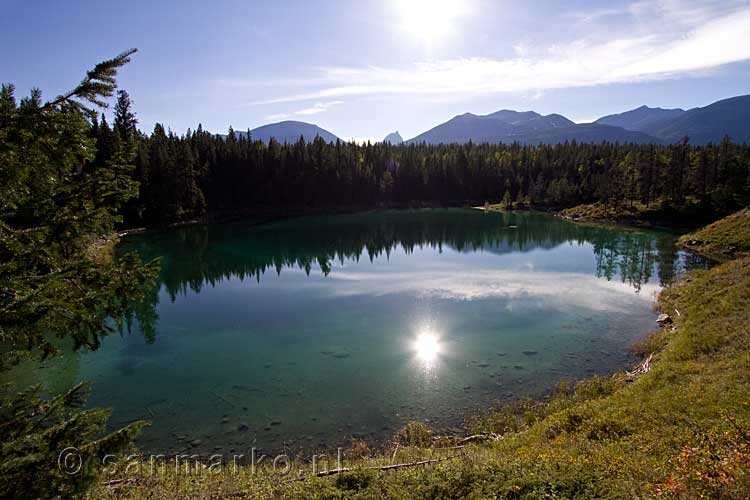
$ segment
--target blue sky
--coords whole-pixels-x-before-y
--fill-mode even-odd
[[[36,85],[50,98],[72,87],[93,64],[133,46],[139,49],[132,63],[121,72],[120,85],[131,93],[143,131],[160,122],[180,133],[201,123],[208,131],[223,132],[231,125],[241,130],[286,118],[316,123],[345,139],[380,139],[396,129],[407,139],[460,113],[486,114],[503,108],[563,114],[578,122],[643,105],[687,108],[705,105],[722,98],[750,93],[750,1],[639,0],[627,2],[466,0],[232,1],[78,1],[0,0],[1,81],[14,83],[20,96]]]

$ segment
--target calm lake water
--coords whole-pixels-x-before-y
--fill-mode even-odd
[[[466,412],[518,397],[543,395],[561,380],[609,372],[630,362],[626,347],[654,327],[653,294],[681,268],[690,264],[688,256],[676,252],[670,233],[618,227],[578,225],[543,214],[523,213],[500,214],[466,209],[383,211],[350,215],[299,218],[260,225],[245,223],[189,226],[125,238],[119,251],[136,251],[146,258],[162,257],[160,284],[138,311],[131,333],[106,337],[99,352],[63,355],[39,366],[22,366],[14,375],[19,382],[39,381],[55,392],[83,379],[93,383],[90,405],[113,407],[112,426],[143,418],[153,420],[138,443],[144,451],[172,453],[189,449],[198,453],[243,451],[253,446],[266,450],[330,447],[349,442],[353,436],[380,443],[409,420],[426,420],[439,431],[460,425]]]

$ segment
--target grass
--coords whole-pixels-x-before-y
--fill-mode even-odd
[[[750,209],[744,209],[714,223],[698,231],[685,235],[680,239],[680,243],[699,253],[719,261],[723,261],[737,257],[750,255]]]
[[[608,222],[613,222],[631,224],[640,224],[669,227],[679,229],[693,229],[712,220],[705,217],[711,217],[696,200],[689,199],[680,205],[667,203],[663,200],[656,200],[647,205],[637,201],[618,204],[606,204],[602,203],[584,204],[562,210],[559,214],[565,218],[577,221]]]
[[[648,207],[640,203],[616,205],[610,204],[597,203],[595,204],[585,204],[565,209],[560,213],[563,217],[575,220],[590,221],[634,221],[647,220],[662,211],[662,204],[652,204]]]
[[[204,468],[190,475],[168,467],[164,473],[153,475],[144,470],[119,471],[106,475],[90,494],[90,499],[141,498],[186,498],[415,499],[461,498],[556,499],[707,498],[750,499],[750,257],[739,257],[711,269],[693,272],[662,292],[657,307],[672,316],[675,323],[646,337],[633,351],[646,355],[654,353],[653,369],[633,380],[624,371],[607,377],[595,377],[576,383],[562,383],[546,401],[520,401],[467,419],[466,432],[502,434],[502,439],[463,446],[454,438],[435,438],[423,424],[412,424],[399,433],[385,453],[373,454],[363,442],[354,442],[345,455],[345,465],[351,472],[295,482],[265,466],[255,470],[248,467],[211,473]],[[705,242],[725,242],[735,227],[747,231],[735,215],[700,232]],[[442,457],[453,457],[430,465],[381,472],[372,467]],[[127,481],[108,484],[113,478]]]

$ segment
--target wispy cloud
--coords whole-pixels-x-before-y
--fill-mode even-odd
[[[293,116],[302,116],[315,115],[326,111],[333,106],[343,104],[345,101],[335,100],[337,101],[320,102],[316,102],[313,106],[294,111],[290,113],[283,113],[268,115],[266,118],[270,120],[279,120],[292,117]]]
[[[750,6],[745,2],[696,2],[688,0],[637,1],[621,9],[606,9],[579,16],[582,22],[590,22],[604,17],[627,16],[630,24],[624,35],[604,35],[588,29],[586,37],[533,52],[527,43],[515,45],[515,57],[503,59],[472,57],[418,62],[406,67],[386,67],[378,66],[325,68],[319,73],[298,82],[310,91],[285,94],[253,104],[265,104],[348,97],[398,94],[430,97],[455,95],[460,96],[505,92],[531,92],[534,96],[545,90],[672,78],[704,72],[729,63],[750,60]],[[294,114],[314,114],[328,108],[319,108],[319,103]]]
[[[282,120],[290,117],[292,115],[285,113],[276,113],[278,114],[273,114],[266,116],[266,119],[274,121],[277,120]]]
[[[335,105],[343,104],[343,101],[331,101],[327,102],[319,102],[310,107],[296,111],[295,114],[300,115],[312,115],[324,112],[331,107]]]

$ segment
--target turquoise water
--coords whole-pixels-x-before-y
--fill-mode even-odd
[[[518,397],[543,395],[561,380],[608,372],[631,362],[626,348],[654,326],[653,296],[690,258],[675,251],[674,236],[664,232],[617,227],[578,225],[543,214],[523,213],[500,214],[466,209],[439,210],[384,211],[350,215],[298,218],[260,225],[241,223],[190,226],[125,238],[118,251],[163,258],[159,287],[139,310],[131,334],[106,337],[100,351],[65,355],[45,362],[42,367],[22,367],[14,376],[43,382],[52,390],[60,390],[80,380],[92,381],[91,405],[113,407],[112,427],[141,418],[153,420],[138,442],[144,451],[172,453],[190,449],[194,452],[237,451],[253,446],[266,450],[335,447],[359,436],[377,445],[410,420],[426,420],[440,432],[458,427],[467,413]]]

